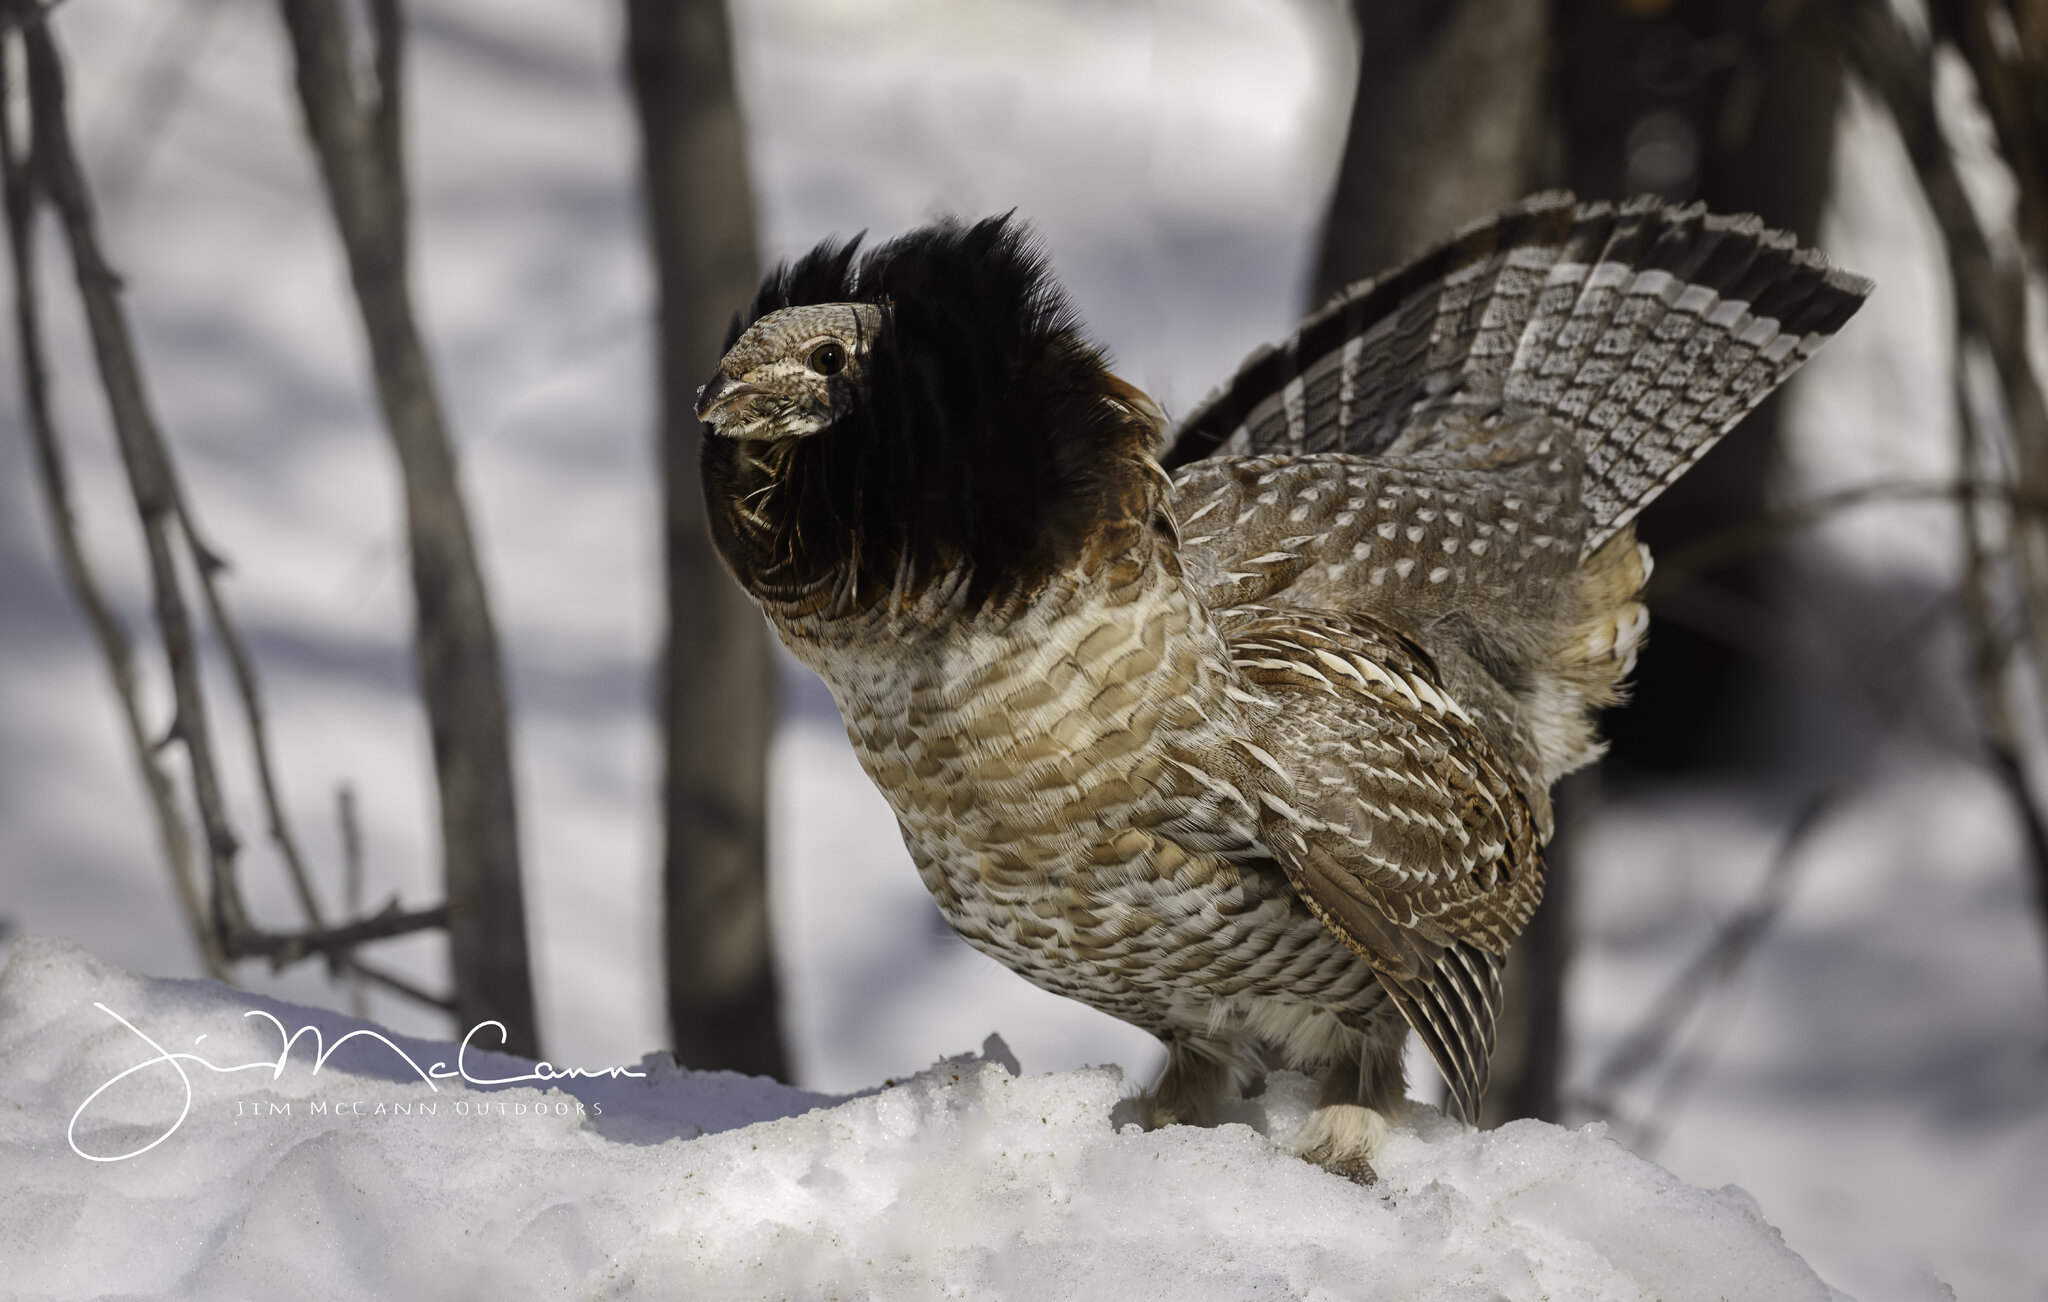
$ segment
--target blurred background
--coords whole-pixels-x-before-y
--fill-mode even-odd
[[[0,938],[53,933],[150,975],[204,976],[442,1036],[494,1015],[522,1048],[593,1069],[669,1046],[689,1065],[767,1072],[825,1092],[867,1088],[1002,1033],[1029,1072],[1114,1061],[1144,1082],[1164,1059],[1149,1036],[1032,988],[952,937],[923,890],[819,683],[778,651],[711,559],[694,500],[692,392],[761,269],[826,237],[1019,209],[1119,370],[1178,415],[1324,296],[1533,188],[1568,186],[1590,199],[1646,192],[1764,215],[1880,285],[1843,335],[1643,520],[1658,561],[1651,643],[1607,761],[1566,785],[1551,897],[1517,956],[1491,1117],[1594,1122],[1698,1185],[1740,1184],[1827,1279],[1859,1298],[2048,1298],[2048,981],[2041,671],[2048,644],[2042,265],[2048,261],[2048,3],[2035,0],[1177,0],[405,0],[69,0],[49,13],[9,0],[5,67],[16,336],[0,369]],[[1417,1095],[1440,1091],[1414,1054]]]

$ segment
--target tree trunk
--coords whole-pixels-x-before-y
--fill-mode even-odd
[[[1377,274],[1471,221],[1522,196],[1529,187],[1539,141],[1548,14],[1546,0],[1353,0],[1362,57],[1348,136],[1326,225],[1313,291],[1319,303],[1358,279]]]
[[[1561,1092],[1566,1044],[1564,990],[1576,934],[1574,923],[1574,864],[1582,819],[1598,805],[1598,767],[1572,774],[1559,783],[1552,794],[1556,833],[1544,850],[1545,876],[1543,900],[1508,956],[1504,971],[1504,1001],[1490,1062],[1491,1082],[1481,1107],[1479,1125],[1490,1128],[1525,1116],[1560,1122],[1563,1116]]]
[[[1663,6],[1622,6],[1607,0],[1559,0],[1555,23],[1560,48],[1556,79],[1567,183],[1584,198],[1617,199],[1652,190],[1674,201],[1701,199],[1716,212],[1754,212],[1812,245],[1828,190],[1841,85],[1840,60],[1825,5],[1788,6],[1761,0],[1687,0]],[[1631,703],[1606,720],[1616,759],[1628,768],[1673,773],[1754,763],[1772,749],[1766,703],[1778,666],[1654,607],[1648,650],[1639,661]],[[1655,556],[1719,532],[1766,510],[1766,485],[1776,465],[1782,394],[1768,399],[1640,518],[1637,531]],[[1721,566],[1709,577],[1747,602],[1764,601],[1769,559],[1752,557]]]
[[[464,1027],[492,1019],[507,1027],[506,1051],[537,1056],[538,1034],[527,951],[509,720],[496,636],[459,482],[456,461],[408,294],[408,207],[401,148],[402,26],[396,0],[372,0],[375,90],[358,90],[346,17],[335,0],[283,0],[302,106],[343,243],[369,347],[380,405],[401,468],[416,617],[415,650],[429,722],[438,785],[456,1015]]]
[[[642,130],[648,229],[660,290],[661,437],[669,630],[662,674],[665,775],[664,919],[669,1013],[677,1058],[691,1068],[732,1070],[786,1078],[766,884],[766,753],[774,715],[772,667],[762,618],[717,560],[708,532],[698,464],[702,428],[694,415],[695,390],[709,378],[723,350],[727,320],[754,294],[757,263],[743,134],[735,91],[728,24],[722,0],[627,0],[627,63]]]

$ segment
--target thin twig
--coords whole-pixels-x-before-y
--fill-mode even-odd
[[[344,782],[336,791],[337,813],[342,851],[344,879],[344,916],[357,917],[362,910],[364,885],[362,836],[352,787]],[[360,1018],[368,1015],[367,992],[362,969],[352,960],[352,971],[349,983],[351,1012]]]
[[[1965,501],[1961,522],[1965,546],[1965,578],[1962,592],[1973,651],[1968,661],[1970,686],[1977,703],[1984,746],[1992,771],[2007,793],[2022,824],[2029,851],[2030,881],[2044,941],[2048,939],[2048,819],[2034,793],[2017,729],[2018,707],[2010,687],[2012,660],[1998,632],[1990,561],[1979,504]],[[1961,461],[1967,471],[1981,457],[1981,443],[1974,408],[1968,389],[1968,357],[1974,341],[1959,317],[1952,383]]]
[[[1984,500],[2004,503],[2015,512],[2048,517],[2048,492],[2028,492],[2007,482],[1966,480],[1958,482],[1877,482],[1831,492],[1747,519],[1658,557],[1648,590],[1653,599],[1730,561],[1765,549],[1790,534],[1816,526],[1847,510],[1870,504],[1908,502],[1946,503]]]
[[[1949,616],[1961,606],[1962,590],[1958,587],[1945,590],[1858,664],[1855,673],[1860,682],[1874,683],[1890,674],[1921,649],[1921,645],[1943,626]]]
[[[2041,83],[2048,78],[2048,29],[2048,21],[2034,14],[2030,34],[2001,0],[1959,0],[1950,19],[1960,39],[1955,42],[1978,82],[1984,107],[2000,145],[2000,151],[2017,184],[2018,227],[2039,265],[2048,266],[2048,88]],[[1999,39],[2002,26],[2011,41]]]
[[[1811,835],[1853,794],[1853,787],[1843,781],[1829,785],[1805,805],[1794,820],[1752,899],[1720,928],[1700,954],[1675,977],[1636,1028],[1624,1036],[1594,1076],[1581,1101],[1598,1113],[1612,1115],[1614,1096],[1631,1081],[1656,1063],[1689,1015],[1716,990],[1730,983],[1783,910]]]
[[[1762,664],[1776,664],[1785,659],[1785,634],[1782,615],[1763,600],[1728,586],[1702,579],[1687,585],[1649,594],[1652,612],[1658,618],[1689,629]]]
[[[201,688],[197,651],[168,526],[179,499],[174,472],[146,396],[129,327],[118,295],[119,281],[99,246],[91,202],[70,137],[62,66],[42,11],[28,0],[15,0],[11,12],[24,40],[32,115],[33,155],[47,193],[62,219],[112,421],[146,542],[158,623],[169,664],[176,712],[169,737],[182,742],[188,758],[208,856],[212,891],[209,924],[224,952],[233,955],[225,940],[248,926],[235,875],[239,842],[229,824]]]
[[[268,833],[276,845],[308,927],[318,932],[326,926],[299,848],[278,794],[260,685],[246,645],[221,596],[217,577],[226,566],[218,552],[201,541],[181,490],[174,499],[180,528],[194,565],[215,634],[229,662],[246,721],[254,767],[265,812]]]
[[[2000,260],[1973,210],[1953,153],[1942,131],[1934,93],[1933,49],[1916,44],[1890,0],[1851,0],[1843,47],[1850,65],[1885,104],[1898,129],[1944,240],[1961,332],[1982,339],[1998,375],[2022,490],[2030,494],[2048,490],[2048,402],[2029,359],[2026,267],[2019,259]],[[2025,605],[2037,668],[2048,678],[2048,529],[2031,515],[2014,533],[2014,549],[2022,568]]]
[[[236,956],[269,958],[274,971],[313,955],[339,955],[364,942],[447,926],[450,911],[447,905],[412,911],[403,910],[395,897],[376,915],[323,930],[280,933],[250,931],[231,938],[236,944]]]
[[[1916,733],[1943,750],[1971,762],[1982,757],[1973,732],[1966,739],[1956,728],[1957,719],[1948,703],[1924,690],[1924,685],[1897,681],[1925,651],[1926,644],[1960,618],[1962,597],[1960,586],[1946,590],[1871,651],[1858,655],[1865,642],[1859,635],[1848,635],[1854,646],[1842,646],[1848,676],[1866,696],[1875,717],[1884,725],[1902,732],[1917,724]]]
[[[403,996],[452,1014],[457,1010],[454,999],[435,994],[379,966],[352,956],[347,960],[353,973]],[[352,1015],[367,1016],[352,1009]]]
[[[192,81],[193,68],[223,6],[220,0],[183,0],[178,9],[150,35],[145,64],[126,79],[133,89],[120,106],[124,120],[103,151],[101,164],[96,170],[104,211],[114,215],[117,225],[145,172],[154,151],[185,100]],[[94,132],[87,128],[87,149],[92,152]]]
[[[1675,1124],[1681,1110],[1736,1023],[1742,1008],[1742,999],[1730,997],[1718,1001],[1695,1030],[1684,1051],[1677,1055],[1672,1065],[1659,1082],[1640,1120],[1626,1129],[1625,1146],[1641,1157],[1652,1158]]]
[[[203,542],[148,402],[118,283],[98,243],[92,203],[70,138],[61,63],[42,10],[30,0],[0,0],[0,25],[20,33],[26,51],[33,149],[23,167],[8,122],[0,115],[0,144],[30,423],[64,564],[106,654],[165,837],[182,900],[213,973],[222,976],[237,957],[267,957],[275,970],[312,955],[324,955],[337,978],[345,968],[423,1002],[446,1008],[450,1002],[356,959],[352,949],[369,941],[449,925],[450,907],[403,911],[395,899],[377,914],[332,927],[325,923],[278,793],[260,689],[251,656],[219,590],[220,556]],[[65,469],[51,417],[34,285],[33,221],[40,199],[49,199],[62,219],[123,463],[144,533],[160,631],[170,668],[176,712],[169,736],[152,745],[142,722],[127,637],[102,596],[78,540]],[[240,895],[234,862],[239,846],[228,820],[201,689],[196,642],[172,538],[173,525],[189,554],[214,628],[230,663],[248,723],[256,772],[270,827],[309,925],[298,932],[270,933],[253,926]],[[171,739],[185,745],[208,851],[211,887],[204,909],[171,785],[155,758]],[[348,848],[359,894],[360,846]],[[0,60],[0,105],[5,105],[4,60]]]
[[[36,281],[35,214],[39,194],[35,166],[23,166],[7,114],[12,105],[4,44],[0,44],[0,172],[4,172],[7,218],[15,288],[15,312],[28,426],[41,485],[63,573],[102,652],[156,822],[175,894],[209,975],[223,979],[227,973],[213,929],[207,925],[189,839],[171,777],[164,771],[144,720],[128,633],[106,599],[78,533],[68,470],[50,406]]]

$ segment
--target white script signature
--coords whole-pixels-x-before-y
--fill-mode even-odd
[[[276,1030],[282,1043],[277,1058],[226,1066],[214,1064],[197,1053],[169,1051],[104,1003],[92,1005],[116,1020],[157,1054],[104,1081],[78,1106],[67,1129],[67,1141],[78,1156],[97,1162],[117,1162],[149,1152],[177,1131],[191,1111],[193,1100],[192,1082],[184,1063],[193,1063],[219,1074],[268,1069],[274,1080],[282,1076],[292,1049],[301,1036],[311,1035],[314,1049],[313,1071],[316,1075],[329,1057],[345,1043],[360,1036],[383,1043],[438,1094],[440,1080],[460,1079],[471,1085],[496,1086],[577,1078],[612,1077],[644,1077],[646,1073],[621,1066],[591,1071],[580,1068],[559,1069],[543,1060],[528,1074],[502,1078],[486,1078],[470,1074],[465,1062],[470,1039],[486,1027],[497,1029],[502,1044],[508,1036],[504,1024],[489,1020],[472,1027],[459,1044],[456,1065],[452,1070],[441,1060],[425,1070],[399,1046],[376,1030],[356,1029],[327,1046],[319,1029],[308,1024],[287,1035],[281,1021],[265,1010],[247,1010],[242,1016],[267,1020]],[[123,1079],[149,1067],[168,1063],[178,1075],[185,1094],[180,1114],[162,1134],[140,1148],[108,1157],[87,1153],[76,1144],[75,1131],[80,1119],[99,1096]],[[207,1038],[204,1033],[193,1040],[195,1045]]]

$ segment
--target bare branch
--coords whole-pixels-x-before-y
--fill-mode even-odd
[[[226,566],[218,553],[201,541],[181,492],[174,501],[178,520],[194,566],[217,639],[228,658],[244,712],[258,784],[265,811],[268,832],[277,847],[308,926],[316,931],[326,926],[301,853],[278,794],[260,686],[247,647],[219,592],[218,575]]]
[[[1957,45],[1968,62],[1982,92],[1983,103],[2000,145],[2000,151],[2018,184],[2019,229],[2038,263],[2048,267],[2048,6],[2033,4],[2033,13],[2018,21],[2004,0],[1951,0],[1949,20],[1958,37]]]
[[[1980,433],[1965,385],[1965,360],[1980,345],[1996,372],[2022,494],[2032,496],[2048,488],[2048,404],[2029,358],[2026,267],[2022,258],[2000,261],[1972,209],[1951,149],[1942,134],[1934,98],[1932,49],[1917,46],[1888,0],[1854,0],[1844,46],[1851,65],[1882,99],[1895,121],[1945,241],[1956,299],[1956,414],[1968,471],[1977,465]],[[2048,816],[2035,797],[2017,730],[2016,701],[2008,689],[2011,664],[2000,644],[1983,521],[1974,503],[1965,503],[1966,568],[1965,603],[1974,645],[1972,684],[1983,718],[1985,743],[1993,769],[2013,800],[2028,838],[2034,891],[2048,937]],[[2022,235],[2040,249],[2039,207],[2042,162],[2023,106],[2012,101],[2002,59],[1993,48],[1992,6],[1962,0],[1963,45],[2004,148],[2024,151],[2006,159],[2020,182]],[[2008,535],[2019,569],[2019,605],[2032,636],[2031,669],[2036,682],[2048,682],[2048,528],[2031,512],[2015,519]],[[2048,31],[2042,31],[2036,53],[2048,60]]]
[[[345,783],[337,789],[337,814],[343,857],[344,883],[343,888],[344,916],[358,916],[363,906],[364,881],[362,836],[352,787]],[[351,960],[350,997],[351,1013],[363,1017],[368,1016],[367,991],[363,981],[366,974],[359,964]]]
[[[144,66],[129,80],[132,87],[121,106],[122,123],[109,139],[95,169],[103,211],[119,217],[128,207],[156,150],[191,90],[193,69],[225,6],[222,0],[165,0],[165,4],[177,3],[176,11],[153,36]]]
[[[1786,536],[1820,524],[1845,511],[1865,505],[1891,502],[1964,503],[1991,501],[2004,503],[2016,512],[2048,517],[2048,492],[2031,492],[2001,481],[1928,482],[1924,483],[1887,481],[1867,484],[1828,493],[1746,520],[1658,558],[1648,591],[1653,598],[1664,595],[1731,560],[1769,548]]]
[[[2036,467],[2048,452],[2048,411],[2026,356],[2026,288],[2024,267],[1998,259],[1975,214],[1936,114],[1931,50],[1916,46],[1888,0],[1856,0],[1845,43],[1852,67],[1885,104],[1898,127],[1947,246],[1958,311],[1967,330],[1983,338],[1999,371],[2024,466]]]
[[[108,405],[146,543],[158,622],[170,668],[176,713],[170,734],[183,743],[189,760],[208,856],[212,888],[210,926],[218,942],[248,925],[234,872],[239,843],[229,824],[200,684],[197,653],[168,526],[180,497],[168,455],[148,402],[129,327],[118,294],[119,282],[100,249],[91,203],[69,135],[61,64],[40,8],[17,2],[13,12],[26,49],[35,162],[46,191],[62,219]]]
[[[213,929],[207,923],[190,842],[171,779],[161,766],[144,720],[127,632],[107,601],[78,535],[68,470],[50,406],[36,279],[35,212],[39,195],[36,170],[19,157],[12,122],[0,116],[0,172],[4,172],[5,202],[15,287],[15,310],[27,422],[39,477],[62,570],[104,658],[155,819],[174,890],[208,974],[220,979],[227,973]],[[4,45],[0,44],[0,115],[12,107]]]
[[[1699,955],[1674,978],[1635,1029],[1621,1038],[1582,1096],[1582,1105],[1602,1115],[1614,1115],[1614,1094],[1657,1062],[1690,1014],[1711,994],[1730,983],[1781,914],[1804,858],[1803,851],[1815,831],[1854,794],[1852,786],[1838,781],[1809,800],[1795,818],[1750,902],[1723,924]]]
[[[266,956],[276,969],[313,955],[325,955],[337,977],[345,967],[432,1005],[446,1007],[447,1001],[359,961],[351,950],[369,941],[448,924],[449,907],[404,912],[394,901],[377,915],[334,927],[326,926],[278,794],[258,678],[241,634],[224,601],[217,581],[224,562],[202,540],[149,404],[115,277],[98,244],[93,209],[66,122],[62,67],[42,11],[28,0],[0,0],[4,32],[19,32],[27,53],[33,150],[25,166],[9,123],[0,116],[0,168],[4,177],[29,423],[62,561],[108,662],[166,844],[180,898],[213,975],[226,976],[233,959]],[[37,204],[47,198],[62,218],[127,478],[144,533],[160,629],[171,673],[176,713],[169,735],[152,744],[144,727],[127,636],[102,595],[77,536],[66,470],[50,409],[34,274],[33,233]],[[187,550],[246,713],[259,785],[270,826],[310,926],[298,932],[268,933],[253,926],[241,900],[234,862],[239,846],[229,826],[198,673],[198,654],[172,535],[174,524]],[[212,881],[203,906],[183,817],[156,753],[174,739],[186,746],[209,854]],[[0,105],[6,104],[5,61],[0,57]],[[351,866],[360,878],[360,849],[350,845]]]
[[[450,939],[459,1017],[468,1021],[497,1020],[509,1026],[509,1051],[535,1054],[537,1034],[527,954],[509,724],[497,643],[452,448],[411,303],[407,279],[407,212],[401,143],[402,24],[396,0],[372,3],[376,98],[367,104],[352,75],[350,31],[336,0],[281,0],[293,51],[299,97],[351,273],[384,420],[401,468],[416,617],[415,646],[439,787],[444,872],[451,903]]]
[[[289,933],[247,932],[231,938],[234,957],[260,957],[269,959],[274,972],[315,954],[340,956],[361,943],[449,925],[450,909],[445,905],[414,911],[403,910],[395,897],[376,915],[332,928]]]
[[[452,1014],[456,1012],[455,1002],[448,997],[437,995],[365,960],[351,956],[347,961],[353,973],[403,996]],[[367,1017],[367,1011],[359,1012],[352,1008],[352,1016]]]
[[[1944,239],[1962,333],[1983,339],[1998,375],[2023,490],[2036,493],[2048,488],[2048,403],[2028,358],[2026,272],[2023,263],[1998,259],[1970,204],[1952,152],[1940,128],[1934,96],[1932,50],[1917,46],[1889,0],[1851,0],[1843,45],[1851,67],[1883,101],[1898,128]],[[2016,551],[2026,576],[2027,606],[2037,662],[2048,658],[2048,530],[2032,520],[2015,532]]]
[[[370,110],[372,121],[372,145],[392,196],[389,201],[402,218],[410,206],[403,161],[402,123],[404,30],[398,0],[370,0],[377,97]]]
[[[2028,775],[2017,730],[2018,707],[2011,690],[2012,660],[1998,630],[1993,576],[1985,542],[1986,524],[1978,501],[1964,501],[1962,523],[1965,545],[1965,578],[1961,593],[1972,645],[1968,679],[1981,717],[1982,735],[1991,768],[2013,804],[2027,839],[2033,892],[2044,939],[2048,939],[2048,814],[2044,814]],[[1967,356],[1972,341],[1959,320],[1953,386],[1961,460],[1966,469],[1979,463],[1981,440],[1967,384]]]

